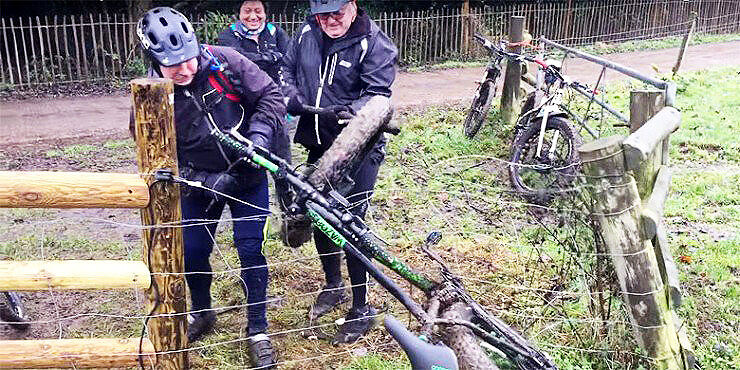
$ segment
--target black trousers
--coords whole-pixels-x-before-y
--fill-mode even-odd
[[[379,168],[385,157],[385,141],[382,137],[368,153],[355,169],[350,173],[350,177],[354,182],[354,186],[343,196],[352,204],[351,212],[364,219],[377,178]],[[334,285],[341,283],[342,279],[340,265],[341,257],[339,253],[340,249],[331,240],[318,230],[314,229],[314,239],[321,261],[327,284]],[[352,286],[353,307],[358,308],[367,304],[367,282],[368,278],[366,269],[359,260],[350,254],[346,254],[347,269]],[[309,151],[308,158],[308,163],[315,163],[323,153],[318,151]]]

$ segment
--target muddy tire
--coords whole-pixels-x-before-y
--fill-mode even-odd
[[[487,80],[480,84],[472,103],[471,108],[466,117],[464,123],[464,132],[465,136],[471,139],[475,136],[482,126],[488,115],[492,100],[495,94],[496,90],[494,82],[490,80]]]
[[[0,321],[10,324],[11,327],[17,330],[24,330],[28,328],[28,320],[25,315],[25,309],[22,302],[21,297],[18,293],[12,292],[0,292]]]
[[[342,131],[332,144],[317,162],[308,177],[308,181],[321,190],[329,183],[335,186],[347,176],[349,171],[372,147],[375,142],[374,138],[380,137],[385,127],[387,127],[392,117],[393,111],[389,98],[381,96],[372,97]]]
[[[534,204],[546,204],[557,194],[572,184],[579,170],[579,159],[577,149],[582,143],[581,137],[573,128],[569,121],[562,117],[550,117],[547,122],[542,147],[538,157],[537,149],[541,126],[541,119],[534,120],[518,135],[512,147],[512,155],[509,167],[509,176],[512,187],[526,199]]]
[[[443,342],[454,351],[457,356],[459,365],[461,370],[475,369],[478,370],[496,370],[499,368],[493,364],[486,351],[480,346],[481,340],[473,334],[469,328],[455,324],[444,329],[444,333]],[[472,314],[469,308],[463,303],[455,303],[446,310],[442,316],[445,319],[460,320],[469,320]]]

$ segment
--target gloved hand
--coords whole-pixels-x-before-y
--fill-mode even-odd
[[[308,114],[305,107],[303,103],[303,99],[297,94],[291,95],[288,99],[286,103],[286,107],[287,113],[295,116],[299,116],[303,114]]]
[[[188,180],[193,181],[200,182],[204,189],[202,189],[203,193],[217,202],[223,201],[224,197],[220,193],[232,196],[239,190],[239,182],[231,175],[225,172],[218,172],[216,173],[196,170],[189,167],[180,167],[180,176]]]
[[[248,52],[244,55],[253,62],[256,63],[275,63],[283,59],[283,54],[279,52],[273,51],[265,51],[261,52]]]
[[[340,120],[346,120],[354,118],[354,111],[349,106],[339,105],[330,105],[332,106],[322,107],[324,112],[319,114],[320,117],[324,119],[333,120],[338,122]]]
[[[271,142],[270,141],[265,135],[261,133],[256,132],[251,134],[246,138],[251,141],[254,146],[258,146],[269,151]]]

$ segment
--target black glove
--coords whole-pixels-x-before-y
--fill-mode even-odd
[[[286,105],[287,114],[288,113],[292,115],[297,116],[304,114],[308,114],[302,100],[298,94],[291,95]]]
[[[349,106],[339,105],[330,105],[332,106],[322,107],[323,113],[318,114],[321,118],[335,121],[351,119],[354,118],[354,111]]]
[[[273,51],[265,51],[263,52],[246,52],[244,55],[254,63],[275,63],[283,59],[283,54],[279,52]]]
[[[267,150],[271,149],[270,148],[270,140],[263,134],[255,132],[250,135],[247,139],[251,141],[254,146],[257,146]]]
[[[232,196],[238,191],[240,186],[238,181],[231,175],[225,172],[217,172],[217,173],[195,170],[189,167],[182,167],[180,170],[181,177],[191,181],[200,182],[205,189],[202,189],[203,193],[217,202],[223,201],[224,197],[220,193]]]

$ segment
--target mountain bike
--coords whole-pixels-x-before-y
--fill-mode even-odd
[[[266,149],[253,145],[250,141],[219,130],[214,123],[211,133],[219,143],[290,184],[293,192],[292,203],[287,207],[288,213],[306,216],[315,228],[326,235],[334,244],[355,257],[367,268],[369,274],[410,312],[421,324],[422,339],[414,340],[389,319],[389,329],[398,336],[413,363],[421,358],[430,362],[425,366],[418,365],[417,369],[455,369],[459,361],[460,368],[475,369],[497,369],[490,358],[495,358],[519,369],[556,369],[555,365],[546,354],[532,346],[522,335],[488,312],[468,294],[462,283],[430,247],[440,241],[442,235],[437,232],[430,233],[420,250],[438,264],[441,272],[442,280],[437,282],[426,275],[414,270],[385,249],[386,244],[365,224],[363,220],[349,211],[349,202],[329,186],[326,191],[308,180],[309,176],[291,169],[286,162]],[[425,308],[400,289],[392,279],[372,263],[371,259],[376,260],[416,287],[425,292],[427,299]],[[439,350],[432,353],[418,353],[419,343],[430,345]],[[173,181],[191,185],[190,181],[171,175]],[[455,353],[457,360],[450,364],[450,353]],[[345,152],[347,158],[352,156]]]
[[[7,323],[13,328],[17,330],[23,330],[28,329],[29,325],[22,299],[20,294],[16,292],[0,292],[0,321]]]
[[[565,90],[570,87],[577,87],[588,91],[587,87],[575,81],[571,81],[561,74],[558,65],[533,58],[524,58],[536,63],[539,67],[537,81],[541,84],[527,98],[515,127],[509,169],[509,177],[513,188],[533,203],[542,204],[549,202],[557,193],[571,185],[578,171],[579,156],[576,150],[584,141],[570,119],[570,114],[562,103]]]
[[[497,47],[489,40],[483,37],[479,34],[474,34],[474,39],[479,42],[489,51],[491,58],[487,66],[485,75],[483,80],[478,83],[479,85],[474,96],[471,107],[464,121],[464,134],[471,139],[475,136],[482,126],[488,115],[493,98],[496,94],[497,90],[497,82],[502,73],[501,64],[504,59],[504,55],[498,52],[502,47]]]

